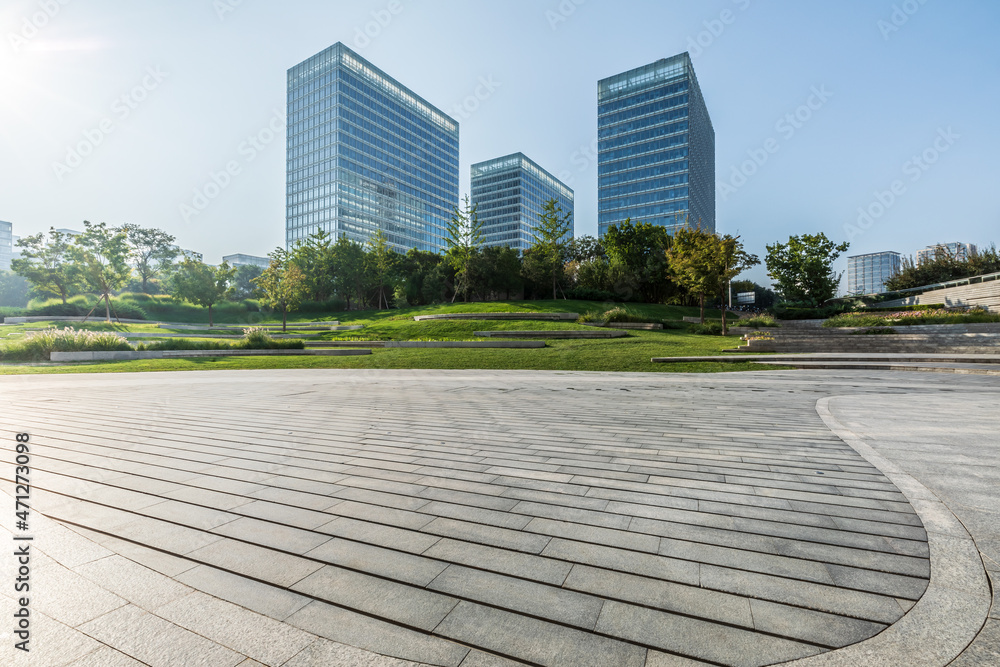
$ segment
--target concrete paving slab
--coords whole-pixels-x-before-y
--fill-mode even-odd
[[[858,664],[934,641],[926,665],[962,650],[991,651],[992,634],[973,642],[992,600],[971,562],[1000,548],[992,497],[994,461],[981,418],[969,420],[973,441],[935,425],[943,405],[950,416],[995,407],[1000,390],[990,378],[826,371],[708,376],[443,371],[437,372],[269,371],[173,374],[0,378],[0,391],[9,406],[0,423],[11,430],[29,427],[40,446],[35,458],[37,510],[73,524],[66,532],[38,533],[61,558],[130,608],[162,606],[180,614],[169,625],[233,652],[237,664],[322,664],[328,655],[373,665],[402,660],[441,665],[574,664],[768,664],[797,655],[826,664]],[[870,456],[816,413],[816,400],[852,398],[851,428],[869,428],[886,439],[884,455]],[[312,643],[269,658],[258,638],[269,623],[285,623]],[[144,660],[127,649],[130,636],[110,634],[111,654],[84,647],[68,661],[94,655]],[[921,430],[903,430],[893,401],[921,407]],[[227,626],[221,605],[237,605],[255,621]],[[135,614],[142,642],[155,622]],[[178,596],[197,589],[189,616]],[[88,537],[89,547],[75,551],[72,534]],[[308,594],[287,590],[312,578]],[[963,529],[977,537],[975,548],[963,540]],[[934,623],[913,625],[922,614]]]

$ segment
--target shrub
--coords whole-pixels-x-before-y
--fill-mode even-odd
[[[706,322],[706,324],[694,324],[689,327],[689,332],[701,335],[722,335],[722,326],[720,322]]]
[[[604,314],[606,322],[649,322],[648,317],[624,307],[616,307],[606,311]]]
[[[0,317],[19,317],[24,316],[26,312],[26,308],[13,307],[5,306],[0,308]]]
[[[141,351],[168,350],[212,350],[304,349],[306,343],[301,339],[276,339],[270,336],[266,329],[258,327],[245,328],[243,339],[234,342],[177,338],[137,345],[135,349]]]
[[[602,324],[606,321],[604,315],[606,314],[601,310],[589,310],[580,316],[577,321],[579,323],[595,323]]]
[[[772,317],[768,315],[756,315],[749,318],[740,319],[733,323],[733,326],[746,327],[780,327],[780,324]]]
[[[943,309],[916,311],[901,311],[885,312],[879,315],[868,314],[861,312],[845,313],[829,319],[823,323],[823,327],[875,327],[932,324],[956,324],[1000,322],[1000,313],[991,313],[982,308],[977,307],[962,311]]]
[[[617,297],[610,291],[592,288],[582,287],[578,287],[565,291],[566,298],[571,300],[592,301],[614,301]]]
[[[102,332],[79,330],[67,327],[61,330],[53,328],[27,334],[24,339],[11,344],[0,352],[4,361],[29,361],[48,360],[50,353],[54,351],[74,352],[79,351],[128,351],[132,349],[124,337],[114,332]]]

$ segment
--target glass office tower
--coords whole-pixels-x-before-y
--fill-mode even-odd
[[[885,291],[885,282],[898,273],[901,268],[901,256],[898,252],[887,251],[848,257],[848,295],[856,295],[877,294]]]
[[[917,251],[917,264],[920,265],[933,260],[939,257],[944,258],[951,258],[957,261],[964,262],[977,253],[977,245],[958,242],[953,243],[936,244]]]
[[[3,221],[0,221],[0,270],[7,271],[11,271],[11,262],[13,258],[13,242],[12,223]]]
[[[286,242],[288,248],[320,229],[338,238],[342,234],[357,242],[366,243],[377,230],[384,230],[392,247],[400,252],[412,248],[438,252],[443,248],[446,225],[459,199],[459,124],[339,42],[287,71],[288,136],[287,141]]]
[[[645,222],[668,227],[671,232],[686,224],[715,232],[715,133],[689,56],[687,52],[598,81],[598,171],[599,175],[598,232],[602,237],[610,226],[630,218],[634,222]]]
[[[544,205],[549,199],[555,199],[563,212],[570,214],[570,228],[567,238],[573,238],[574,193],[571,189],[521,153],[510,155],[475,164],[471,168],[471,203],[477,206],[477,214],[482,225],[483,243],[487,246],[508,246],[523,251],[532,245],[536,228]]]

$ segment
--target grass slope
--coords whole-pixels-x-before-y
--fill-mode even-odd
[[[267,357],[176,359],[89,363],[65,365],[0,366],[0,374],[162,371],[223,369],[326,368],[375,369],[515,369],[538,370],[659,372],[712,372],[772,369],[749,363],[652,364],[650,358],[656,356],[714,356],[739,345],[738,338],[694,335],[683,329],[667,329],[660,331],[631,331],[627,339],[555,340],[540,349],[374,349],[370,356],[348,357]],[[413,315],[452,312],[576,312],[610,308],[613,304],[573,301],[464,303],[382,311],[351,311],[298,319],[298,323],[335,319],[344,324],[362,324],[365,328],[359,331],[324,333],[320,340],[475,340],[474,332],[480,330],[543,330],[588,328],[574,322],[460,320],[414,321]],[[675,321],[684,316],[697,315],[697,309],[651,304],[628,304],[629,309],[648,317],[650,321]],[[100,323],[86,328],[124,331],[166,331],[150,325],[109,325]],[[24,326],[4,327],[3,331],[15,331],[46,326],[43,322]]]

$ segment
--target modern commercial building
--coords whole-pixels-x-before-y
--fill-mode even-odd
[[[0,221],[0,271],[11,271],[11,262],[14,256],[14,236],[12,230],[12,223],[3,221]]]
[[[14,251],[13,243],[14,239],[12,229],[12,223],[3,221],[0,221],[0,271],[11,271],[11,261],[13,257]]]
[[[345,235],[356,242],[367,242],[378,229],[384,231],[393,249],[404,251],[412,247],[436,252],[443,248],[446,226],[459,199],[459,123],[339,42],[287,71],[287,147],[286,246],[290,247],[321,229],[335,237]]]
[[[901,256],[898,252],[888,251],[848,257],[848,283],[847,294],[852,295],[877,294],[885,291],[885,283],[899,272],[901,268]]]
[[[237,253],[225,256],[222,259],[231,266],[236,267],[246,265],[258,266],[262,268],[267,268],[270,264],[270,258]]]
[[[937,256],[946,257],[950,257],[958,261],[967,261],[969,257],[977,252],[977,248],[975,245],[958,242],[951,243],[930,245],[923,249],[917,251],[917,261],[918,265],[934,260]]]
[[[598,233],[602,237],[610,226],[630,218],[634,222],[645,222],[668,227],[671,232],[685,224],[715,232],[715,133],[689,56],[687,52],[602,80],[598,84]]]
[[[483,243],[487,246],[507,246],[523,251],[530,247],[545,203],[554,198],[563,213],[570,213],[569,239],[573,236],[574,191],[520,152],[471,165],[471,203],[477,207],[478,218],[482,224]]]

